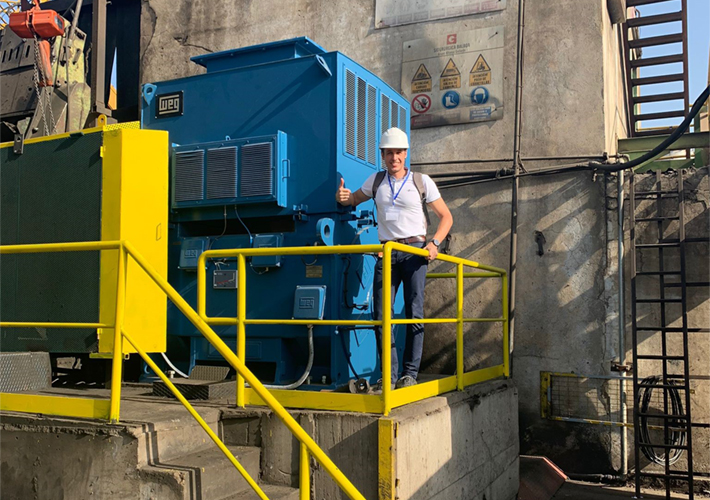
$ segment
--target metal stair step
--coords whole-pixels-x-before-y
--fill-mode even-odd
[[[657,76],[647,77],[631,78],[631,86],[638,86],[655,84],[662,83],[666,83],[678,81],[684,81],[685,77],[684,73],[676,73],[672,74],[662,75]]]
[[[682,42],[683,40],[683,33],[676,33],[674,34],[664,35],[644,38],[640,38],[632,40],[629,40],[628,44],[631,49],[636,48],[654,46],[666,44]]]
[[[640,121],[662,119],[680,117],[685,117],[686,110],[681,109],[669,111],[652,113],[638,114],[633,116],[633,121],[637,122]]]
[[[683,20],[683,12],[681,11],[642,17],[631,18],[627,20],[627,26],[630,28],[659,24]]]
[[[649,95],[635,96],[631,98],[634,103],[641,103],[658,102],[676,100],[681,100],[685,98],[685,92],[677,92],[673,93]]]
[[[649,137],[663,135],[669,135],[674,132],[677,127],[673,126],[662,130],[659,130],[655,128],[649,129],[639,129],[634,132],[634,137]]]
[[[299,490],[297,489],[284,486],[271,485],[267,484],[262,484],[260,485],[267,497],[271,500],[299,500]],[[259,500],[259,496],[252,490],[250,489],[219,499],[222,500]]]
[[[185,486],[195,492],[196,498],[215,499],[223,498],[246,490],[253,492],[250,486],[223,453],[216,446],[208,450],[202,451],[160,462],[160,468],[169,469],[188,472],[188,484]],[[232,446],[227,446],[244,468],[254,480],[258,480],[260,469],[260,448],[256,447]]]
[[[674,220],[679,220],[679,216],[674,216],[672,217],[653,217],[637,218],[633,220],[636,222],[654,222]]]
[[[684,54],[675,54],[663,56],[644,58],[636,59],[629,61],[632,68],[651,66],[658,65],[675,63],[684,61]]]
[[[626,4],[627,6],[628,7],[632,7],[651,4],[665,2],[669,1],[667,0],[627,0]]]

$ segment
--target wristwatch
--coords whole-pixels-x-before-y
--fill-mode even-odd
[[[438,249],[441,243],[438,239],[434,238],[431,241]]]

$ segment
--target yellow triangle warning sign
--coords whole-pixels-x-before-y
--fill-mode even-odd
[[[481,53],[478,57],[471,70],[471,73],[490,71],[491,69],[490,67],[482,55]]]
[[[451,58],[450,58],[445,67],[441,75],[442,78],[446,77],[459,76],[460,76],[460,72],[455,64]]]
[[[424,64],[420,64],[412,80],[413,82],[416,81],[426,80],[431,79],[431,76]]]

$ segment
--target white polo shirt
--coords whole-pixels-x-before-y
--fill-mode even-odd
[[[422,206],[420,194],[413,180],[412,172],[408,171],[407,175],[401,179],[396,179],[386,174],[378,188],[375,201],[377,207],[378,235],[380,241],[385,241],[408,238],[415,236],[426,236],[427,230],[425,215]],[[426,195],[425,199],[426,203],[431,203],[442,197],[436,185],[428,175],[422,175]],[[372,198],[372,190],[376,174],[372,174],[362,185],[361,190],[367,197]]]

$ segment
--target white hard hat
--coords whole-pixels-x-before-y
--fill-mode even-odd
[[[380,149],[409,149],[409,143],[407,134],[399,128],[394,127],[385,131],[382,135],[380,141]]]

